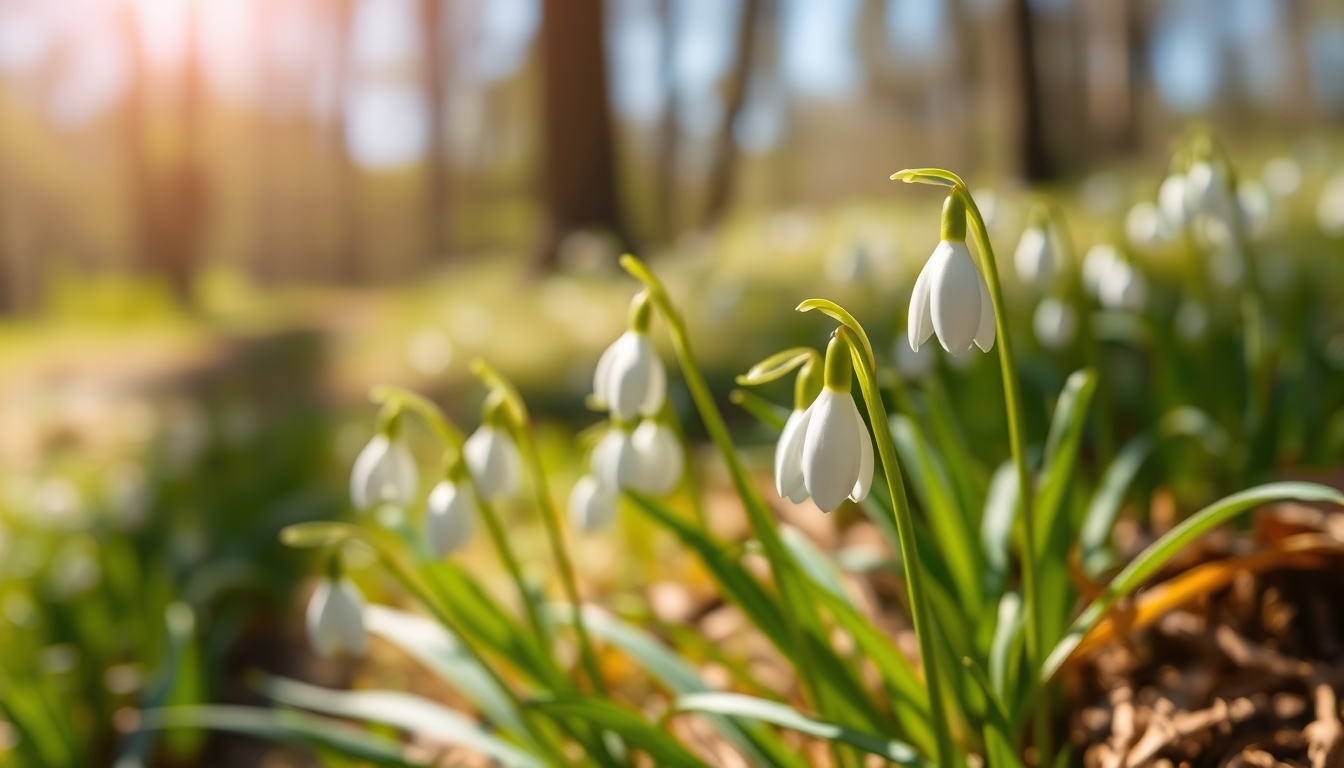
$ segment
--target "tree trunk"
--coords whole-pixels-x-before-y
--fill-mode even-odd
[[[677,234],[679,225],[678,212],[679,206],[678,147],[679,134],[675,64],[677,34],[672,0],[658,0],[659,16],[663,34],[660,66],[665,92],[665,101],[656,136],[654,181],[655,185],[654,199],[656,236],[666,242],[671,242]]]
[[[560,243],[567,234],[580,229],[607,229],[628,248],[632,246],[618,200],[615,161],[615,148],[607,88],[604,34],[603,0],[545,0],[541,34],[543,94],[544,163],[543,196],[546,219],[536,258],[539,266],[550,266],[557,259]]]
[[[1033,23],[1029,0],[1012,0],[1010,4],[1011,20],[1016,43],[1017,70],[1019,89],[1021,122],[1019,140],[1019,153],[1020,171],[1026,180],[1035,182],[1051,180],[1054,175],[1054,167],[1046,147],[1044,132],[1043,109],[1040,85],[1036,63]]]
[[[429,110],[429,132],[430,140],[426,163],[426,212],[431,256],[436,259],[446,257],[449,249],[447,226],[447,167],[444,146],[444,110],[445,106],[444,83],[445,48],[443,20],[445,7],[450,0],[421,0],[421,19],[423,31],[422,63]]]
[[[746,103],[747,89],[752,69],[758,18],[760,14],[760,0],[744,0],[739,26],[735,62],[726,90],[724,120],[717,137],[711,167],[706,206],[702,223],[706,227],[712,227],[721,221],[731,200],[737,167],[738,153],[733,128]]]

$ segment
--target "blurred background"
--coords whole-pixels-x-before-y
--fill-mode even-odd
[[[374,429],[365,393],[372,383],[398,383],[429,393],[470,428],[479,403],[465,364],[483,354],[516,379],[548,423],[557,457],[576,431],[597,419],[582,409],[597,353],[622,330],[632,285],[614,266],[623,249],[649,257],[687,308],[717,391],[727,393],[731,376],[790,342],[823,342],[790,308],[818,292],[862,306],[886,345],[900,333],[911,280],[937,239],[936,198],[887,180],[900,167],[945,166],[971,181],[1006,256],[1021,232],[1027,185],[1047,185],[1079,218],[1078,245],[1135,235],[1131,205],[1154,198],[1175,136],[1194,120],[1212,126],[1243,171],[1277,200],[1294,201],[1317,249],[1344,228],[1344,188],[1315,202],[1344,158],[1336,139],[1344,111],[1344,4],[1333,0],[0,0],[0,713],[0,764],[99,765],[157,754],[171,764],[252,765],[263,748],[230,742],[202,751],[203,734],[174,735],[166,753],[118,734],[134,730],[135,706],[249,697],[239,672],[258,665],[338,681],[356,673],[308,658],[298,620],[305,561],[275,541],[284,524],[349,513],[343,489],[350,461]],[[1068,368],[1032,369],[1041,393],[1054,393]],[[575,474],[560,458],[560,495]],[[994,434],[1003,416],[995,410],[981,429]],[[1344,334],[1332,352],[1344,368]]]

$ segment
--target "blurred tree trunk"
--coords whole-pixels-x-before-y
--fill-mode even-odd
[[[673,9],[673,0],[657,0],[662,33],[662,43],[660,69],[665,91],[665,101],[657,131],[655,151],[655,186],[654,203],[656,210],[656,236],[665,242],[671,242],[677,234],[679,223],[678,214],[679,204],[678,149],[679,131],[675,63],[677,40],[676,20]]]
[[[206,201],[205,177],[197,156],[203,97],[194,10],[188,9],[183,58],[178,72],[155,72],[145,59],[133,8],[126,13],[128,40],[136,54],[127,105],[130,122],[129,140],[142,254],[138,260],[141,271],[164,278],[178,298],[188,301],[205,221]]]
[[[604,229],[613,233],[626,249],[632,246],[618,198],[615,162],[615,147],[608,96],[604,32],[603,0],[545,0],[541,29],[544,152],[543,169],[543,197],[546,219],[536,260],[541,267],[554,264],[565,235],[579,229]]]
[[[708,186],[706,207],[702,221],[703,227],[712,227],[721,221],[731,200],[737,167],[739,151],[732,130],[745,106],[754,53],[757,24],[760,13],[760,0],[744,0],[739,21],[735,61],[726,87],[724,119],[716,139]]]
[[[1015,50],[1020,101],[1019,170],[1027,181],[1046,181],[1054,178],[1054,168],[1046,146],[1040,80],[1038,71],[1033,19],[1029,0],[1010,0],[1009,8],[1012,33],[1016,44]]]
[[[335,22],[332,44],[336,47],[332,58],[337,92],[337,101],[332,129],[331,144],[333,160],[337,164],[339,220],[342,231],[338,240],[335,258],[338,263],[337,272],[344,281],[353,284],[358,282],[366,275],[361,261],[360,232],[361,221],[359,201],[360,175],[347,149],[348,113],[347,96],[352,75],[351,52],[354,17],[354,0],[332,0],[332,11]]]
[[[425,86],[429,108],[429,149],[426,161],[426,197],[430,248],[434,259],[447,256],[449,248],[447,225],[447,161],[444,149],[445,135],[445,100],[444,96],[446,49],[444,31],[445,7],[450,0],[421,0],[420,7],[423,41],[422,65],[425,73]]]

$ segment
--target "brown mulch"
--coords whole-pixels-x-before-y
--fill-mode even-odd
[[[1142,766],[1256,768],[1298,767],[1344,768],[1344,726],[1340,723],[1344,683],[1344,515],[1329,515],[1308,507],[1285,505],[1261,512],[1252,536],[1215,538],[1173,570],[1169,584],[1185,581],[1208,586],[1164,601],[1157,586],[1114,613],[1111,639],[1070,670],[1068,739],[1085,768],[1138,768]]]

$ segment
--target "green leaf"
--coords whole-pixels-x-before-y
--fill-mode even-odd
[[[1182,436],[1193,438],[1212,454],[1220,455],[1226,452],[1229,442],[1227,435],[1207,414],[1196,408],[1186,406],[1169,411],[1154,429],[1134,437],[1121,449],[1106,470],[1088,508],[1079,536],[1083,567],[1088,574],[1096,576],[1109,567],[1112,559],[1109,550],[1112,530],[1125,496],[1143,464],[1162,440]]]
[[[1140,587],[1150,577],[1185,548],[1209,531],[1242,513],[1267,503],[1290,500],[1312,503],[1329,503],[1344,506],[1344,496],[1339,491],[1319,484],[1300,482],[1280,482],[1259,486],[1226,497],[1206,507],[1183,521],[1143,551],[1114,578],[1099,597],[1086,608],[1048,657],[1041,672],[1041,680],[1047,680],[1053,676],[1086,634],[1101,620],[1116,601]]]
[[[526,734],[526,729],[507,695],[477,660],[463,648],[459,639],[446,628],[430,619],[379,605],[367,605],[364,611],[364,620],[367,631],[397,646],[439,676],[465,698],[496,726],[519,736]]]
[[[981,521],[981,544],[986,565],[985,580],[986,594],[999,595],[1007,587],[1010,564],[1013,524],[1020,502],[1016,469],[1013,461],[1004,461],[996,470],[991,480]]]
[[[648,754],[656,765],[690,768],[706,768],[708,767],[666,732],[648,723],[639,713],[603,699],[577,694],[563,694],[529,702],[527,705],[556,718],[569,718],[581,720],[617,734],[631,746]]]
[[[184,728],[195,729],[201,728],[237,733],[278,742],[331,750],[351,757],[381,764],[407,767],[428,765],[408,758],[404,745],[394,740],[374,735],[336,720],[300,712],[238,706],[212,705],[208,706],[188,706],[146,710],[141,713],[140,729],[157,730]]]
[[[908,744],[861,732],[835,724],[809,718],[786,704],[734,693],[705,693],[682,696],[675,701],[676,710],[746,717],[769,723],[828,741],[843,743],[882,757],[899,765],[928,768],[932,765],[921,756]]]
[[[957,175],[943,169],[931,168],[920,168],[918,169],[904,169],[891,175],[889,179],[902,181],[908,183],[919,183],[950,187],[963,186],[965,185]]]
[[[258,687],[262,693],[280,703],[339,717],[384,724],[443,743],[469,748],[505,766],[520,768],[541,768],[544,763],[516,746],[487,733],[471,719],[436,702],[404,692],[383,690],[355,691],[336,690],[278,677],[261,676]]]
[[[781,523],[779,527],[781,540],[801,569],[811,580],[841,599],[850,602],[850,598],[843,588],[840,574],[834,562],[811,541],[806,535],[791,525]]]
[[[997,610],[997,616],[989,660],[989,678],[991,689],[1001,701],[1017,701],[1017,687],[1025,621],[1021,596],[1015,592],[1007,592],[1001,597]]]
[[[729,401],[740,406],[759,421],[776,432],[782,432],[791,411],[776,404],[752,392],[735,388],[729,393]]]
[[[819,364],[822,358],[817,351],[809,347],[795,347],[775,354],[755,365],[747,373],[736,377],[737,384],[744,386],[757,385],[771,382],[783,377],[796,368],[810,361]]]
[[[987,763],[990,768],[1023,768],[1023,764],[1016,748],[1010,718],[1002,703],[994,691],[983,670],[971,658],[967,657],[962,659],[971,679],[975,682],[988,701],[984,731]]]
[[[314,521],[290,525],[280,531],[280,540],[284,545],[296,548],[317,548],[334,546],[348,540],[361,538],[359,528],[348,523],[325,521]]]

